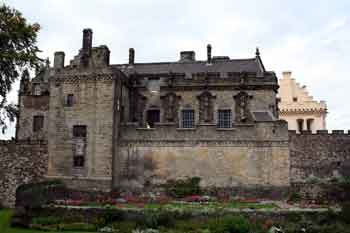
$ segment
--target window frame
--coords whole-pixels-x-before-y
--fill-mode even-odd
[[[195,128],[195,113],[194,109],[183,109],[181,112],[181,127],[184,128]]]
[[[148,127],[151,128],[155,128],[155,124],[161,122],[161,114],[160,109],[156,108],[151,108],[146,111],[146,122]],[[150,117],[150,112],[156,113],[155,112],[159,113],[157,115],[157,121],[152,121],[152,123],[151,125],[150,123],[151,121],[149,121],[155,119],[153,117]],[[154,119],[152,119],[150,118],[152,118]]]
[[[227,128],[231,128],[232,126],[232,110],[230,109],[218,109],[217,122],[217,127],[223,129]],[[228,115],[225,115],[225,112],[227,114],[228,112]],[[222,115],[223,113],[224,115]],[[225,118],[222,118],[223,117]]]
[[[72,134],[74,138],[86,138],[87,136],[87,126],[85,125],[73,125]],[[81,132],[78,131],[82,130],[81,131]]]
[[[37,132],[41,131],[44,127],[44,116],[42,115],[34,115],[33,118],[33,131],[34,133]],[[38,123],[39,118],[40,120]]]
[[[73,106],[75,102],[74,94],[68,94],[66,98],[66,107],[73,107]]]

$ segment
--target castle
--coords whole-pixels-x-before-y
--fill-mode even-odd
[[[135,49],[129,49],[129,62],[125,64],[109,64],[110,51],[106,46],[92,47],[92,29],[84,29],[83,34],[82,47],[68,66],[64,65],[65,57],[64,52],[55,52],[53,68],[48,65],[31,80],[21,79],[19,95],[20,110],[16,136],[18,140],[29,139],[44,140],[48,142],[48,168],[46,177],[64,179],[68,184],[77,185],[81,188],[104,190],[123,187],[140,188],[150,185],[164,183],[166,180],[197,176],[202,178],[201,185],[221,187],[247,185],[289,186],[290,182],[290,164],[287,122],[279,120],[276,94],[278,89],[278,83],[275,72],[265,70],[258,48],[254,57],[246,59],[231,59],[226,56],[212,56],[212,46],[207,45],[207,60],[196,60],[195,51],[182,51],[177,62],[144,63],[135,63]]]

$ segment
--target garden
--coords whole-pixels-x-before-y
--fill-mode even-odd
[[[339,233],[350,232],[350,205],[345,202],[339,203],[319,202],[303,200],[299,193],[290,193],[288,199],[282,201],[248,198],[244,198],[219,192],[213,195],[202,190],[199,185],[200,179],[196,177],[178,181],[170,181],[162,187],[164,192],[154,191],[135,194],[130,192],[98,193],[90,193],[78,192],[67,189],[61,181],[47,181],[40,183],[23,185],[18,188],[16,196],[16,210],[0,209],[0,233],[61,232],[122,232],[136,233],[179,232],[190,232],[223,233],[227,232],[248,233],[299,232],[326,232]]]

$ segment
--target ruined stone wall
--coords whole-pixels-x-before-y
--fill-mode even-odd
[[[350,160],[350,136],[349,131],[347,134],[342,131],[337,130],[330,133],[325,130],[319,130],[316,134],[312,134],[309,132],[302,132],[302,134],[296,134],[295,131],[289,131],[290,149],[291,173],[291,182],[304,182],[308,180],[308,177],[313,176],[323,179],[331,178],[340,175],[349,176]]]
[[[22,184],[33,182],[41,181],[47,173],[47,163],[48,159],[47,144],[45,141],[0,141],[0,202],[6,206],[10,207],[14,205],[16,188]]]

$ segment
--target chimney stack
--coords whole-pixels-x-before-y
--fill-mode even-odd
[[[134,48],[129,48],[129,65],[134,65],[135,59],[135,52]]]
[[[92,35],[93,33],[91,29],[84,29],[83,32],[83,41],[82,48],[83,50],[86,55],[90,55],[91,54],[92,44]]]
[[[291,77],[292,72],[290,71],[284,71],[283,73],[282,71],[283,78],[286,79],[290,79]]]
[[[180,62],[193,61],[195,61],[195,52],[193,51],[181,51],[180,54]]]
[[[54,53],[54,67],[55,69],[59,69],[64,68],[65,57],[65,53],[61,51],[59,51]]]
[[[212,48],[210,44],[208,44],[207,47],[207,63],[210,64],[212,60],[211,53]]]

